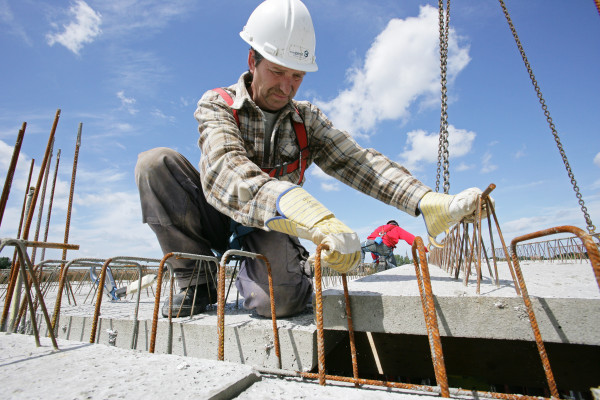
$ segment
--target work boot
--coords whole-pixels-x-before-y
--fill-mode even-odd
[[[173,295],[171,311],[172,310],[172,318],[180,317],[184,317],[201,313],[206,310],[207,305],[217,303],[217,289],[211,284],[202,283],[197,286],[191,286],[186,288],[182,288],[179,294]],[[169,317],[169,300],[168,296],[163,305],[162,312],[163,317]]]

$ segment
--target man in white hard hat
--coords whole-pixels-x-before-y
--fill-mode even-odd
[[[307,266],[308,253],[297,238],[303,238],[318,244],[324,243],[330,248],[322,253],[322,264],[342,273],[348,272],[358,264],[361,254],[361,245],[357,234],[302,188],[305,169],[314,162],[326,173],[360,191],[413,216],[423,215],[428,233],[432,239],[475,210],[479,189],[469,189],[456,196],[434,193],[404,168],[375,150],[361,148],[348,133],[337,129],[316,106],[306,101],[295,101],[294,97],[306,73],[316,71],[315,36],[311,16],[301,0],[266,0],[254,10],[239,36],[251,46],[248,56],[248,69],[234,85],[207,91],[199,101],[194,115],[199,124],[201,158],[198,171],[181,155],[170,149],[158,148],[140,154],[136,168],[136,180],[140,193],[144,221],[153,229],[164,252],[181,252],[206,255],[221,254],[232,246],[232,237],[248,251],[264,255],[270,262],[273,275],[277,316],[290,316],[303,311],[312,297],[312,285]],[[213,266],[201,266],[190,260],[173,260],[172,264],[181,293],[174,296],[172,308],[165,302],[162,315],[184,316],[201,312],[216,300]],[[244,259],[235,283],[247,309],[254,309],[259,315],[270,316],[266,267],[260,260]]]

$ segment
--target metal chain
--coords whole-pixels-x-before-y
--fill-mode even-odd
[[[443,165],[443,183],[444,193],[448,194],[449,188],[449,161],[448,140],[447,85],[447,66],[448,46],[449,30],[450,8],[450,0],[447,0],[446,13],[445,19],[443,11],[444,9],[443,0],[439,0],[439,28],[441,84],[441,106],[440,127],[438,149],[438,157],[436,181],[436,192],[439,192],[440,179],[440,175]]]
[[[566,154],[562,145],[556,129],[544,100],[540,89],[538,85],[531,67],[526,56],[522,45],[520,41],[515,28],[513,24],[506,6],[503,0],[499,0],[508,23],[531,80],[534,87],[550,128],[551,130],[558,148],[572,185],[587,224],[588,231],[592,236],[595,232],[595,228],[589,215],[568,160]]]

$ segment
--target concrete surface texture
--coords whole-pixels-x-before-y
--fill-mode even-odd
[[[3,399],[71,399],[75,400],[92,399],[232,399],[337,399],[344,398],[349,400],[372,399],[424,400],[438,396],[370,386],[358,390],[346,383],[329,383],[324,387],[313,381],[301,381],[297,379],[279,379],[262,376],[249,366],[236,363],[222,362],[172,355],[126,350],[100,344],[88,344],[58,339],[59,351],[55,351],[49,338],[41,338],[41,347],[36,347],[34,337],[27,335],[0,333],[0,394]]]

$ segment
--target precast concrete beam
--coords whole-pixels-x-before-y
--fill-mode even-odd
[[[482,277],[481,294],[476,294],[476,277],[472,275],[468,284],[455,279],[434,265],[430,265],[431,282],[441,336],[471,338],[498,339],[533,341],[534,337],[523,298],[517,294],[506,263],[499,263],[500,286],[496,286],[490,277]],[[543,340],[549,342],[595,345],[600,345],[600,332],[598,325],[600,318],[600,295],[590,262],[556,263],[535,263],[521,263],[528,292],[532,302]],[[354,327],[355,331],[423,335],[427,334],[414,266],[409,264],[351,281],[348,286]],[[324,328],[330,330],[347,330],[343,290],[339,288],[331,288],[323,292]]]

